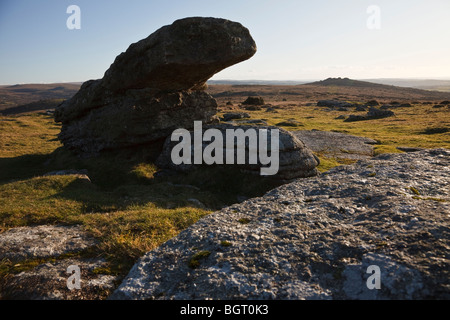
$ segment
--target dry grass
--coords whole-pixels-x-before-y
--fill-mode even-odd
[[[260,178],[245,175],[232,171],[212,168],[184,175],[155,178],[154,173],[158,170],[151,160],[155,158],[154,150],[149,149],[124,151],[114,154],[107,154],[91,159],[81,159],[62,148],[56,137],[61,128],[50,116],[35,113],[30,114],[0,118],[0,233],[12,227],[49,224],[82,225],[99,240],[97,247],[88,254],[101,255],[110,260],[110,268],[115,272],[124,275],[140,256],[168,240],[204,216],[224,206],[237,202],[237,196],[251,197],[261,195],[277,184],[261,184]],[[87,169],[92,183],[74,175],[56,176],[44,176],[45,173],[66,169]],[[7,262],[0,262],[0,274],[24,271],[9,266]],[[34,262],[21,264],[35,266]]]

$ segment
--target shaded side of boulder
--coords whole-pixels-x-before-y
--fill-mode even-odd
[[[320,163],[319,159],[305,146],[303,142],[287,131],[278,127],[262,126],[223,124],[217,124],[203,127],[203,135],[207,129],[216,129],[221,132],[223,139],[223,166],[234,166],[239,168],[246,172],[259,175],[261,167],[268,167],[261,163],[258,156],[258,164],[251,164],[249,156],[251,152],[256,155],[258,146],[250,145],[249,139],[245,139],[245,164],[237,164],[237,150],[239,143],[236,139],[234,142],[234,164],[226,164],[226,134],[227,130],[241,130],[246,133],[252,129],[256,130],[259,145],[259,134],[260,130],[267,130],[268,134],[269,148],[270,151],[271,132],[275,129],[279,129],[279,169],[277,174],[271,177],[280,180],[291,180],[299,178],[315,176],[319,174],[317,167]],[[190,163],[175,164],[172,160],[172,152],[175,146],[179,144],[181,140],[173,141],[171,137],[167,138],[164,144],[163,150],[156,163],[160,168],[173,170],[182,172],[186,172],[200,168],[207,164],[195,164],[194,153],[194,132],[190,132],[191,141],[190,150]],[[211,145],[211,141],[202,141],[202,152]]]
[[[217,109],[217,103],[210,95],[203,91],[185,92],[178,92],[158,94],[152,97],[147,97],[146,90],[129,92],[123,96],[117,97],[104,107],[91,110],[87,116],[74,119],[67,124],[63,122],[62,129],[59,138],[67,148],[87,154],[94,154],[104,150],[122,148],[154,142],[165,138],[178,128],[192,128],[194,119],[208,124],[214,120]]]
[[[367,111],[367,108],[365,106],[361,105],[357,105],[355,109],[355,111]]]
[[[376,100],[371,100],[367,102],[366,105],[371,107],[378,106],[379,106],[379,102]]]
[[[353,122],[360,121],[369,120],[367,116],[365,115],[349,115],[348,118],[345,119],[344,122]]]
[[[294,119],[290,119],[283,121],[276,124],[277,126],[294,127],[305,126],[302,123]]]
[[[259,97],[251,96],[247,98],[242,104],[248,106],[261,106],[265,104],[264,99],[261,97]]]

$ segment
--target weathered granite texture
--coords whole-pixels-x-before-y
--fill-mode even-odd
[[[269,192],[263,197],[248,200],[211,214],[163,245],[142,257],[110,299],[450,299],[449,267],[450,231],[449,227],[450,217],[450,150],[438,149],[410,153],[381,155],[371,160],[362,160],[353,165],[336,168],[319,177],[300,179]],[[381,271],[381,289],[368,290],[367,282],[369,277],[368,266],[377,265]]]

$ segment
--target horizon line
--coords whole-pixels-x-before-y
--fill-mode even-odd
[[[379,80],[394,80],[423,81],[450,81],[450,77],[447,78],[443,77],[404,77],[406,78],[398,77],[390,77],[368,78],[360,78],[338,77],[329,77],[324,79],[322,78],[298,79],[238,79],[210,79],[206,81],[218,82],[222,81],[227,82],[299,82],[306,83],[310,82],[323,81],[329,79],[347,79],[360,81]],[[0,84],[0,86],[30,85],[39,85],[62,84],[82,84],[87,81],[94,80],[97,79],[91,79],[83,81],[74,81],[40,82],[25,82],[4,84]]]

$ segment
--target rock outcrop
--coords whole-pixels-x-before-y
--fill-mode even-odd
[[[256,45],[248,30],[238,23],[222,19],[193,17],[175,21],[172,25],[163,27],[145,39],[131,45],[126,52],[117,57],[102,79],[85,82],[75,96],[58,107],[55,112],[55,120],[62,123],[62,130],[59,137],[66,147],[85,154],[93,154],[106,149],[115,149],[143,144],[165,138],[173,130],[180,127],[189,128],[193,127],[193,121],[212,122],[217,111],[216,101],[203,90],[208,79],[216,73],[232,65],[248,59],[256,53]]]
[[[260,175],[260,169],[265,166],[258,160],[258,164],[250,164],[249,157],[250,151],[257,155],[258,151],[252,148],[259,145],[259,134],[260,130],[267,130],[268,134],[268,148],[270,151],[271,135],[272,130],[279,130],[279,168],[278,172],[273,178],[284,180],[292,180],[298,178],[310,177],[318,174],[316,167],[320,164],[319,159],[306,147],[302,141],[297,138],[291,133],[281,128],[269,126],[236,125],[223,123],[202,127],[202,137],[207,129],[215,129],[220,131],[223,138],[223,148],[222,152],[223,156],[222,165],[234,165],[249,173]],[[236,158],[233,164],[226,164],[226,155],[227,145],[225,140],[227,130],[247,132],[252,129],[256,134],[258,142],[250,145],[249,139],[245,139],[245,164],[238,164]],[[164,143],[163,151],[157,161],[157,165],[161,168],[184,172],[200,168],[203,165],[194,165],[194,143],[190,143],[191,157],[190,164],[174,164],[171,157],[172,150],[180,142],[174,141],[169,136]],[[203,141],[202,146],[202,152],[212,143]],[[239,142],[236,138],[234,141],[235,158]],[[194,132],[190,132],[190,136],[194,138]]]
[[[242,103],[243,105],[260,106],[264,105],[264,99],[261,97],[256,97],[250,96]]]
[[[59,138],[67,148],[83,154],[95,154],[103,150],[116,149],[141,145],[154,142],[167,137],[176,129],[185,127],[190,128],[195,120],[207,123],[213,122],[217,109],[216,101],[206,93],[202,91],[149,94],[145,88],[141,90],[129,90],[125,93],[116,97],[104,107],[91,109],[83,115],[73,110],[76,114],[70,117],[70,110],[65,116]],[[82,101],[78,106],[83,106]]]
[[[384,109],[380,109],[373,107],[371,107],[366,115],[350,115],[345,121],[345,122],[349,122],[362,121],[376,119],[381,119],[389,117],[395,116],[395,113],[392,111]]]
[[[332,100],[321,100],[317,102],[317,106],[320,107],[336,108],[337,109],[341,108],[354,107],[355,105],[344,101]]]
[[[221,121],[225,121],[226,122],[238,119],[246,119],[250,118],[250,115],[248,113],[240,112],[235,112],[231,113],[227,113],[222,116]]]
[[[204,91],[206,82],[211,76],[227,67],[250,58],[256,51],[256,45],[248,30],[240,24],[223,19],[207,18],[188,18],[176,21],[172,25],[163,27],[145,39],[131,45],[126,52],[117,57],[102,79],[85,82],[75,96],[58,107],[55,112],[55,120],[63,123],[59,137],[65,147],[83,155],[95,155],[104,150],[113,150],[165,142],[176,129],[193,129],[195,121],[208,125],[218,122],[216,100]],[[282,149],[280,161],[281,169],[277,177],[288,180],[300,177],[308,177],[317,174],[318,159],[299,141],[287,133],[283,133],[281,144],[292,145],[292,149]],[[168,141],[158,163],[161,168],[172,168],[170,156],[172,144]],[[226,114],[223,119],[248,118],[248,114]],[[248,98],[245,103],[254,104],[264,104],[262,98]],[[261,121],[247,120],[245,125],[268,124]],[[242,166],[246,171],[256,171],[254,166]],[[226,131],[226,125],[216,125],[216,129]]]
[[[248,200],[207,216],[168,242],[141,258],[110,299],[361,299],[450,299],[450,293],[448,252],[450,248],[450,235],[449,220],[450,150],[438,149],[411,153],[382,155],[370,160],[363,160],[353,165],[336,168],[319,177],[300,179],[269,192],[263,197]],[[368,272],[370,266],[379,267],[380,289],[370,289],[367,283],[374,271]]]

